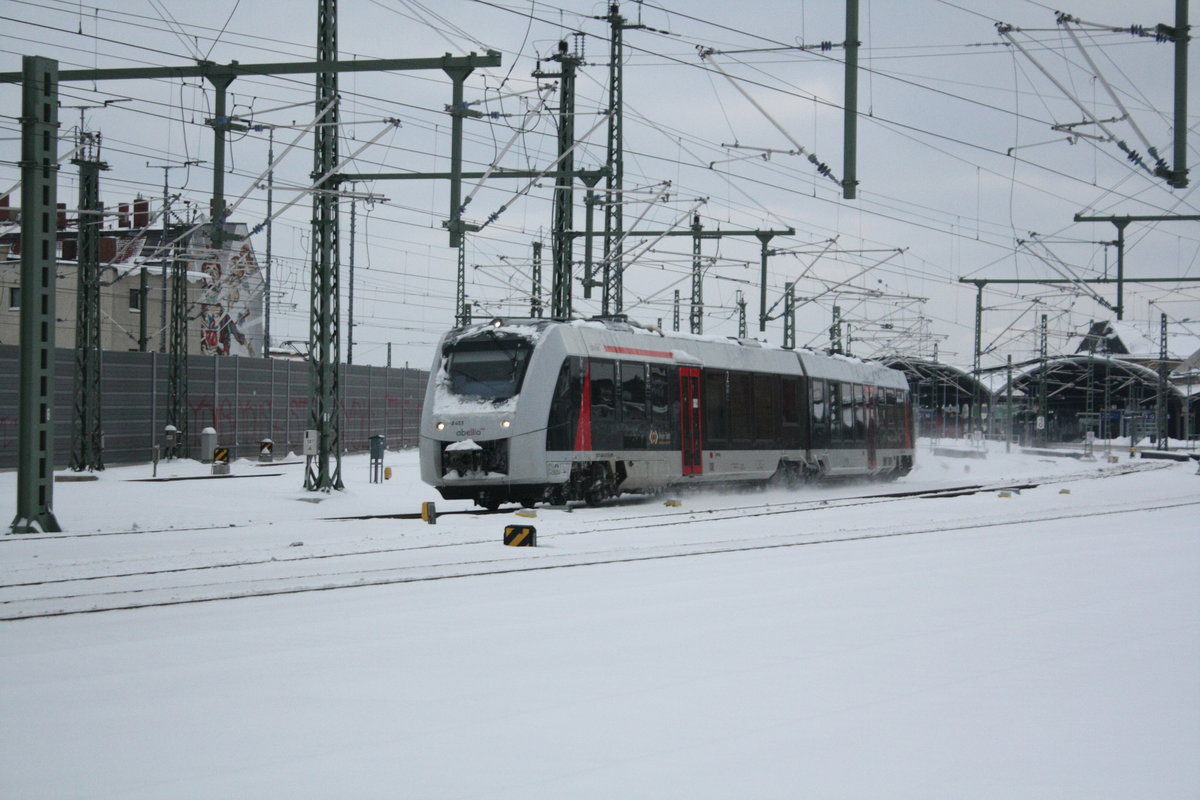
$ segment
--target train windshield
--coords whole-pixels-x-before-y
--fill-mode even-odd
[[[490,400],[494,402],[506,400],[516,395],[520,390],[532,346],[527,340],[497,336],[490,336],[486,338],[461,341],[449,348],[447,354],[447,370],[450,391],[455,395]]]

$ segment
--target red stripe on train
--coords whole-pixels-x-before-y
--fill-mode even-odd
[[[574,442],[574,451],[592,451],[592,446],[590,408],[591,404],[590,377],[590,362],[585,371],[581,403]]]
[[[628,355],[673,359],[673,351],[661,351],[618,346],[605,345],[604,350],[607,352]]]

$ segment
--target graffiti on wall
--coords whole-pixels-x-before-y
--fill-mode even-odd
[[[203,287],[197,314],[200,324],[199,352],[204,355],[234,355],[257,357],[262,355],[265,279],[248,236],[248,227],[243,223],[225,224],[226,237],[219,249],[213,247],[211,226],[206,226],[193,233],[187,249],[188,270],[202,281]]]

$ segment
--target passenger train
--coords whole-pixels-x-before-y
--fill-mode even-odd
[[[771,347],[752,340],[665,333],[618,318],[565,321],[501,318],[452,330],[442,337],[430,373],[420,427],[421,478],[447,499],[470,499],[490,510],[505,502],[562,504],[572,500],[594,504],[619,494],[660,491],[672,486],[781,480],[789,485],[826,476],[900,477],[911,470],[915,457],[908,386],[903,373],[855,358]]]

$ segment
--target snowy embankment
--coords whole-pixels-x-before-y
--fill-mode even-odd
[[[56,513],[67,534],[0,538],[0,617],[31,617],[0,623],[0,717],[14,734],[0,759],[2,797],[777,797],[1193,797],[1200,782],[1200,582],[1200,480],[1194,463],[1055,459],[991,451],[987,460],[939,458],[922,449],[918,470],[900,482],[677,496],[678,508],[645,498],[574,512],[540,508],[536,519],[468,513],[437,520],[329,518],[414,512],[435,494],[418,482],[415,453],[388,453],[394,479],[370,485],[365,458],[345,460],[346,491],[324,495],[302,491],[302,465],[233,464],[236,478],[142,483],[150,467],[111,468],[93,482],[56,484]],[[502,527],[517,521],[538,526],[538,548],[503,548]],[[159,476],[200,476],[208,467],[179,461],[159,466]],[[11,517],[16,475],[0,474],[0,512]],[[988,490],[967,495],[937,490],[982,485]],[[438,502],[439,511],[468,510],[468,504]]]

